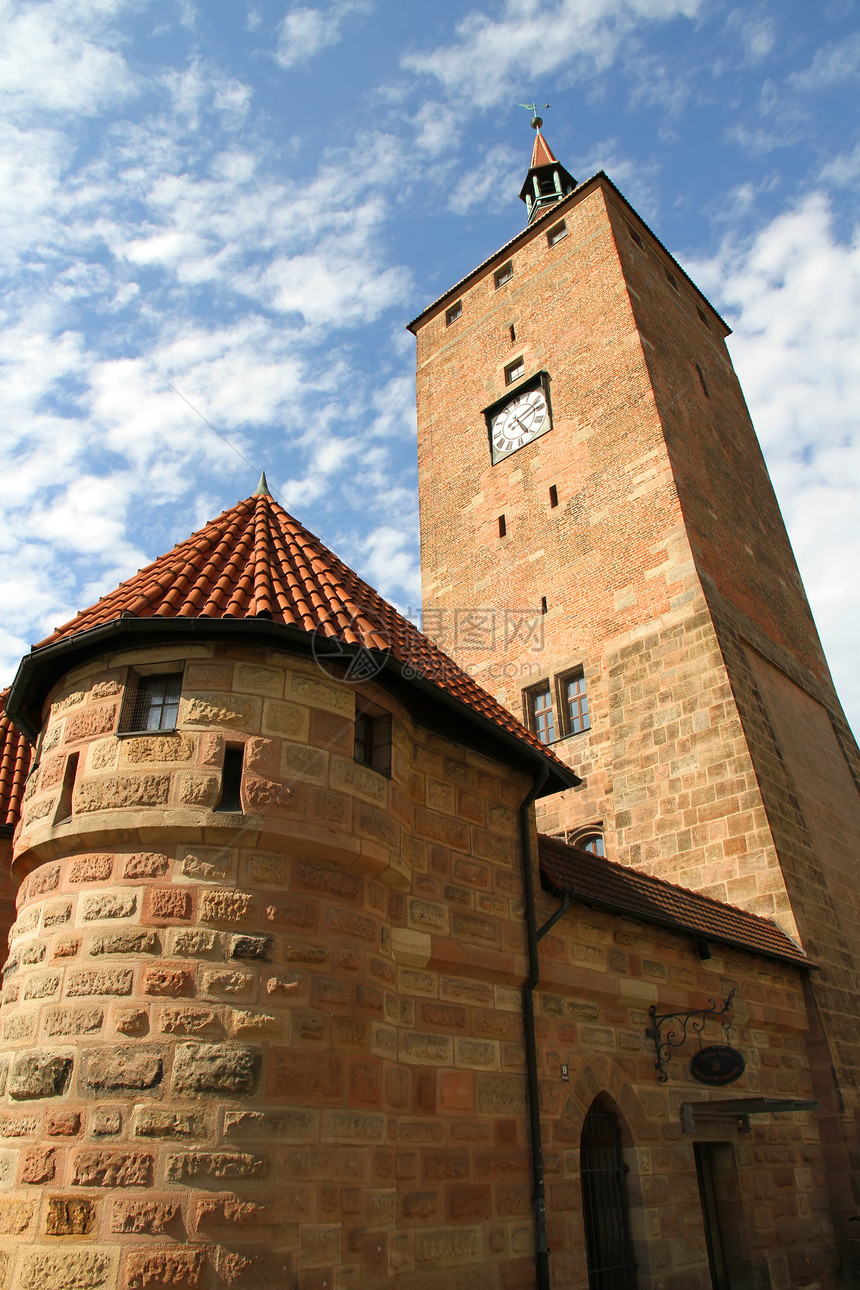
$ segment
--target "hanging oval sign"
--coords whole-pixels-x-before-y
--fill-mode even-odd
[[[733,1047],[723,1044],[717,1044],[704,1047],[695,1052],[689,1062],[689,1071],[694,1080],[702,1084],[713,1086],[721,1086],[733,1083],[744,1073],[746,1063],[742,1054]]]

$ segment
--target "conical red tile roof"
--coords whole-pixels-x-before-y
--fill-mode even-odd
[[[32,755],[31,745],[12,723],[5,712],[6,702],[9,692],[8,688],[0,693],[0,828],[14,828],[18,821],[24,789]]]
[[[535,134],[533,149],[530,165],[530,169],[546,165],[557,164],[557,159],[552,152],[538,128]]]
[[[260,492],[236,504],[38,643],[34,653],[119,619],[207,619],[268,620],[365,649],[387,653],[400,664],[403,676],[425,680],[541,755],[568,784],[579,782],[562,762],[475,681],[266,493]]]

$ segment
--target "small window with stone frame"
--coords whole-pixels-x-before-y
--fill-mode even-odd
[[[497,289],[504,285],[512,279],[513,275],[513,264],[510,260],[494,272],[494,280],[495,288]]]
[[[560,703],[564,734],[569,735],[577,734],[590,729],[591,724],[585,678],[583,669],[559,677]]]
[[[557,736],[552,687],[549,680],[525,692],[525,708],[528,726],[541,742],[548,744],[555,743]]]
[[[567,232],[566,223],[562,220],[551,228],[547,233],[547,242],[549,247],[554,246],[566,236]]]
[[[446,326],[452,325],[455,321],[461,317],[463,311],[462,300],[459,300],[446,310],[445,317]]]
[[[182,671],[178,669],[144,674],[131,670],[128,674],[119,725],[119,733],[124,734],[162,732],[171,732],[176,729],[182,681]]]
[[[521,356],[505,367],[504,372],[506,385],[512,384],[521,378],[525,374],[524,358]]]
[[[391,777],[392,743],[392,715],[380,707],[364,700],[359,700],[355,720],[354,761],[369,767],[387,777]]]

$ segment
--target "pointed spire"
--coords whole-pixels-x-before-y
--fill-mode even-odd
[[[529,224],[572,192],[576,186],[576,180],[557,159],[541,133],[543,119],[535,114],[531,123],[536,132],[528,174],[519,195],[527,207]]]
[[[265,472],[265,470],[262,470],[257,487],[252,495],[257,496],[262,495],[271,497],[272,495],[269,488]]]

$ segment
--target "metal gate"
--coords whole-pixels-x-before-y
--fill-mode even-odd
[[[630,1235],[624,1169],[622,1160],[619,1124],[614,1114],[595,1100],[586,1116],[581,1137],[580,1168],[588,1264],[589,1290],[636,1290],[636,1269]]]

